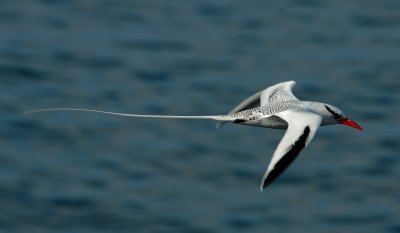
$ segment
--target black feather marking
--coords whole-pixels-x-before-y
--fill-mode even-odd
[[[339,114],[335,112],[327,106],[325,105],[324,105],[327,110],[334,116],[334,119],[340,119],[341,118],[340,114]]]
[[[309,126],[305,127],[303,134],[299,137],[299,138],[292,146],[290,150],[276,163],[274,167],[263,182],[263,189],[278,177],[295,159],[299,154],[301,150],[305,147],[307,139],[310,133],[310,128]]]
[[[246,122],[246,120],[242,119],[237,119],[233,121],[233,123],[240,124]]]

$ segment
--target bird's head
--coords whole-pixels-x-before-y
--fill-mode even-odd
[[[325,124],[343,124],[354,128],[359,130],[363,130],[359,124],[345,116],[345,114],[339,109],[331,105],[325,104],[324,103],[324,108],[323,112]]]

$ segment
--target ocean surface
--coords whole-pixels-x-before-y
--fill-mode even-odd
[[[280,1],[198,0],[188,1],[168,0],[70,0],[1,0],[0,8],[0,233],[17,233],[190,232],[218,233],[223,232],[300,232],[309,233],[362,232],[399,233],[400,227],[400,2],[394,0],[368,1],[348,1],[286,0]],[[258,191],[267,163],[285,131],[228,124],[218,131],[212,121],[139,119],[80,112],[58,112],[23,115],[26,110],[53,107],[73,107],[143,114],[209,115],[225,113],[246,97],[270,85],[287,80],[296,80],[295,95],[300,99],[324,102],[337,106],[364,128],[363,132],[342,126],[321,127],[314,139],[285,173],[263,192]]]

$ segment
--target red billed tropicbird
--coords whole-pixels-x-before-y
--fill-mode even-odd
[[[283,129],[287,129],[285,134],[276,149],[268,165],[260,186],[261,191],[281,174],[310,142],[313,138],[319,126],[335,124],[343,124],[357,129],[362,130],[361,126],[345,116],[341,110],[331,105],[323,103],[299,100],[292,94],[292,89],[296,82],[294,81],[287,81],[269,87],[249,97],[243,101],[227,114],[223,115],[193,116],[151,115],[120,113],[78,108],[62,108],[40,109],[32,110],[25,113],[29,113],[51,111],[83,111],[100,113],[131,117],[158,118],[187,119],[210,119],[218,121],[217,128],[221,127],[224,123],[231,122],[242,125],[246,125],[269,128]]]

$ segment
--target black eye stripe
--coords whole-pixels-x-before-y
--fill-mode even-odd
[[[327,110],[332,114],[335,119],[339,119],[342,117],[327,106],[325,105],[324,105]]]

